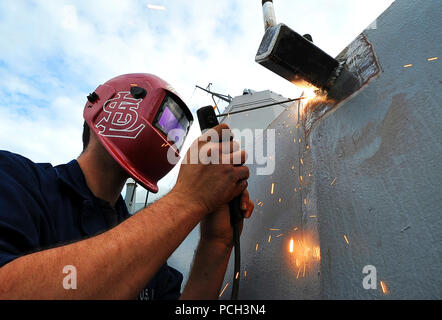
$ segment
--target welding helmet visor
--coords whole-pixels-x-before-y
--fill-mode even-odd
[[[193,118],[188,108],[180,104],[182,104],[180,99],[176,99],[172,93],[167,93],[154,120],[153,125],[164,134],[165,134],[168,140],[172,142],[180,152],[193,120]]]

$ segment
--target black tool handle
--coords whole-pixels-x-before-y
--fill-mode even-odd
[[[219,124],[218,120],[213,107],[209,105],[210,106],[203,107],[197,110],[197,115],[201,131],[203,132],[216,126]]]
[[[240,223],[244,216],[240,206],[241,198],[241,194],[229,202],[230,217],[230,221],[233,229],[234,234],[235,254],[235,260],[232,291],[231,300],[237,300],[238,298],[239,289],[240,269]],[[218,125],[219,123],[213,107],[211,106],[201,107],[197,112],[197,115],[201,130],[203,132]]]
[[[203,132],[218,125],[219,123],[213,107],[211,106],[207,106],[201,108],[197,110],[197,115],[201,130]],[[229,204],[231,217],[231,222],[232,226],[233,226],[244,218],[243,213],[240,208],[240,203],[241,197],[239,196],[232,200]]]

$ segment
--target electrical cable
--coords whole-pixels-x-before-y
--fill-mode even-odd
[[[238,222],[233,225],[234,245],[234,266],[233,283],[231,295],[231,300],[238,300],[239,289],[240,279],[241,259],[240,246],[240,223]]]
[[[244,216],[243,212],[240,208],[241,199],[241,195],[235,198],[229,203],[230,217],[230,221],[233,231],[234,253],[234,268],[232,284],[233,283],[231,294],[231,300],[238,300],[240,279],[241,264],[240,241],[240,229]]]

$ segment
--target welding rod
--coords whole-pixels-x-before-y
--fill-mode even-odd
[[[221,117],[244,112],[251,111],[259,109],[268,107],[282,104],[292,102],[302,100],[307,98],[305,97],[298,97],[300,98],[290,99],[286,100],[269,104],[264,105],[246,109],[230,112],[223,114],[217,115],[217,117]],[[288,108],[286,107],[285,107],[286,109]]]

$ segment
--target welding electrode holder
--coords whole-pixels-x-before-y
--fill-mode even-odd
[[[233,282],[231,298],[233,300],[237,300],[239,291],[240,269],[240,224],[244,216],[240,206],[241,196],[238,196],[229,202],[230,217],[230,221],[233,229],[234,237],[235,256],[234,269]],[[213,107],[211,106],[207,106],[201,108],[197,110],[197,115],[200,127],[202,132],[212,128],[218,125],[219,123]]]

